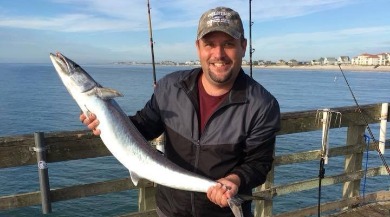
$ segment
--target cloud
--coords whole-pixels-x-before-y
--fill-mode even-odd
[[[309,32],[293,33],[280,36],[264,37],[259,38],[255,40],[257,44],[263,45],[270,44],[299,44],[304,43],[302,44],[315,43],[324,43],[330,41],[339,40],[337,41],[344,40],[350,40],[351,38],[364,37],[369,37],[373,40],[377,40],[377,37],[373,37],[371,36],[390,35],[390,26],[375,26],[373,27],[344,29],[336,31],[331,31]]]
[[[0,18],[0,27],[6,27],[30,29],[36,29],[56,31],[77,32],[112,31],[134,31],[145,30],[148,28],[147,17],[147,8],[146,1],[110,0],[112,1],[100,0],[54,0],[50,2],[56,5],[46,6],[59,8],[57,13],[44,16],[23,16],[12,13],[6,13],[4,6]],[[151,1],[153,29],[179,28],[183,27],[196,26],[200,14],[207,9],[221,5],[220,0],[209,0],[207,5],[200,1],[190,1],[169,0],[165,1]],[[298,16],[302,16],[312,13],[352,4],[352,0],[297,0],[293,2],[289,0],[285,0],[273,1],[270,0],[266,1],[252,1],[252,8],[253,20],[261,20],[280,19]],[[248,9],[249,5],[243,7],[243,0],[236,0],[223,3],[227,6],[234,8],[240,12],[243,19],[248,19]]]
[[[253,47],[258,51],[253,54],[260,58],[276,60],[280,58],[297,58],[301,60],[305,60],[318,58],[322,56],[331,56],[350,55],[355,56],[364,51],[368,52],[369,51],[377,52],[380,45],[385,45],[388,40],[386,36],[390,35],[390,26],[373,26],[375,27],[359,28],[353,28],[334,31],[305,32],[297,33],[293,33],[282,35],[267,37],[260,37],[253,40]],[[276,50],[278,53],[274,54]]]
[[[5,3],[0,6],[0,38],[4,43],[0,42],[0,46],[7,50],[8,41],[12,41],[19,49],[12,54],[3,54],[7,57],[13,56],[20,57],[17,53],[23,52],[26,60],[30,56],[35,58],[42,54],[42,59],[47,60],[47,51],[57,49],[71,53],[79,58],[84,57],[91,61],[95,58],[101,57],[109,60],[133,60],[150,59],[147,7],[146,1],[111,0],[43,0],[38,2],[32,1],[27,1],[21,6],[17,6],[11,1]],[[263,0],[261,1],[252,1],[252,21],[262,23],[267,29],[254,28],[254,36],[263,36],[252,40],[255,50],[254,57],[268,59],[289,58],[306,59],[316,58],[320,56],[337,55],[347,52],[355,55],[363,49],[372,50],[384,44],[388,47],[389,26],[381,26],[365,28],[356,28],[364,25],[369,26],[373,22],[361,22],[365,14],[360,15],[350,7],[365,11],[368,3],[362,0],[278,0]],[[196,53],[194,45],[196,28],[200,14],[208,9],[221,5],[221,0],[208,0],[206,5],[203,1],[155,0],[150,0],[151,6],[152,23],[154,34],[156,60],[176,60],[180,61],[196,59]],[[240,13],[246,27],[249,17],[247,0],[232,0],[223,2],[224,5],[235,9]],[[347,12],[338,18],[339,22],[333,25],[326,15],[332,13],[335,8]],[[362,19],[358,21],[347,20],[357,16]],[[302,17],[303,19],[288,19],[293,17]],[[284,28],[279,25],[289,25]],[[34,50],[40,54],[34,54]],[[277,22],[267,22],[273,20]]]

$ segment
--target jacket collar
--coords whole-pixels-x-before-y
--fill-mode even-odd
[[[242,68],[241,68],[239,73],[235,81],[227,99],[227,104],[234,103],[244,103],[248,101],[247,91],[249,83],[248,75],[244,72]],[[198,101],[198,90],[197,86],[198,82],[198,78],[202,71],[202,69],[200,68],[195,68],[190,71],[188,75],[184,77],[177,83],[179,87],[183,88],[193,100]]]

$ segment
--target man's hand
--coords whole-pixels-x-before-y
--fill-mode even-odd
[[[221,207],[225,207],[229,206],[227,200],[237,194],[239,186],[240,186],[240,179],[237,175],[233,174],[231,174],[216,181],[219,182],[214,186],[209,188],[207,192],[207,196],[210,201],[217,205]]]
[[[97,128],[99,124],[99,120],[95,117],[97,116],[91,113],[87,119],[86,115],[83,113],[81,113],[80,116],[80,121],[92,131],[94,135],[99,136],[101,133],[99,129],[97,129]]]

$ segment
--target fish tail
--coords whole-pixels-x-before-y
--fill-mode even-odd
[[[244,217],[241,204],[245,201],[242,199],[237,195],[236,196],[229,198],[227,201],[235,217]]]

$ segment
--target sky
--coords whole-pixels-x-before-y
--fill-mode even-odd
[[[49,53],[58,51],[79,63],[107,63],[123,61],[151,62],[150,33],[149,29],[147,0],[0,0],[0,63],[49,63]],[[377,54],[390,51],[390,0],[253,0],[251,4],[252,34],[253,60],[289,60],[308,61],[322,57],[357,56],[363,53]],[[221,6],[221,0],[150,0],[152,30],[154,45],[154,55],[157,62],[169,60],[182,62],[198,59],[195,44],[198,21],[202,13],[211,8],[222,6],[230,7],[240,13],[245,29],[245,37],[249,40],[249,0],[225,0]],[[249,43],[244,60],[249,60]]]

